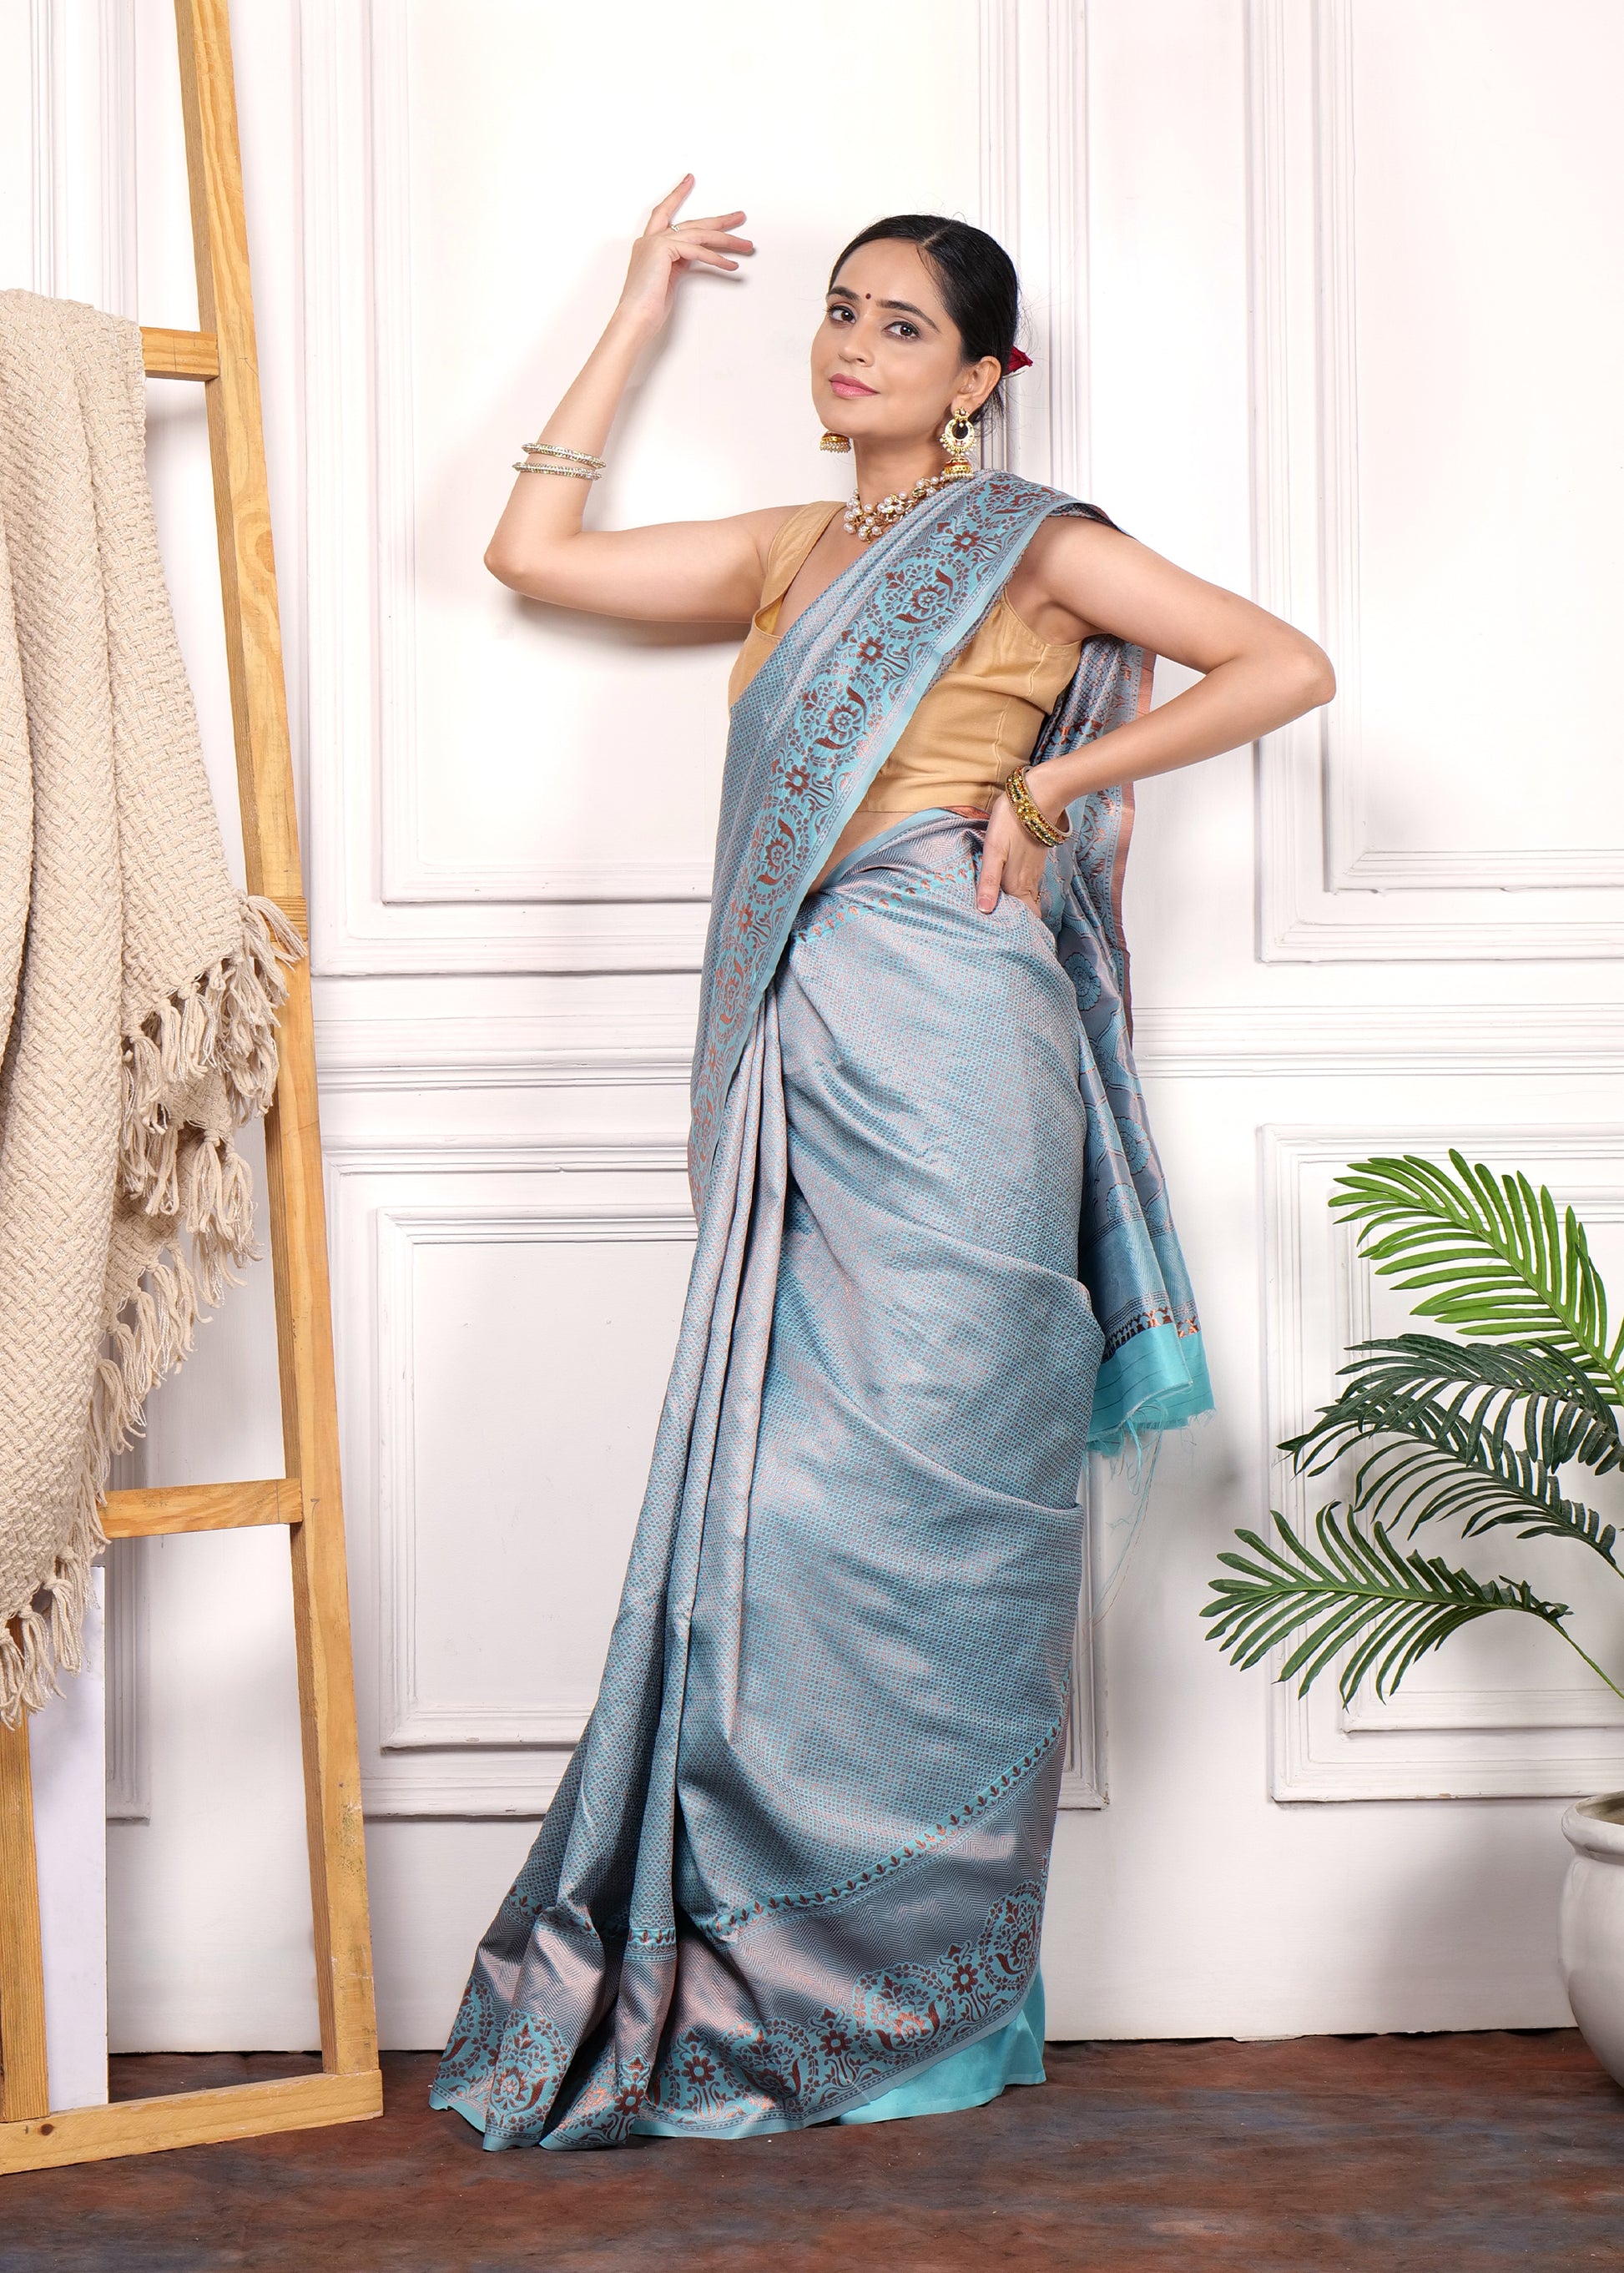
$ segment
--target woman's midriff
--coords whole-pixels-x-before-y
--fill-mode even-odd
[[[915,706],[897,743],[838,836],[809,889],[817,889],[839,860],[912,813],[939,807],[982,819],[1011,773],[1030,757],[1045,718],[1076,670],[1079,646],[1043,642],[1001,596],[969,643]],[[837,509],[825,505],[802,508],[789,516],[770,548],[763,596],[730,680],[730,702],[736,701],[789,626],[778,622],[785,601]]]
[[[906,813],[870,811],[861,807],[839,835],[830,855],[808,889],[809,892],[816,892],[846,856],[904,818]],[[944,808],[966,819],[983,823],[989,816],[988,807],[952,805]],[[929,808],[918,806],[909,810],[919,811]]]

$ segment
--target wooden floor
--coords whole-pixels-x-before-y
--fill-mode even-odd
[[[1571,2031],[1425,2037],[1049,2046],[1050,2082],[965,2114],[734,2142],[643,2142],[610,2153],[485,2152],[459,2118],[427,2111],[428,2056],[386,2055],[382,2121],[0,2180],[0,2273],[226,2273],[226,2268],[297,2268],[307,2273],[952,2273],[952,2269],[1090,2269],[1090,2273],[1504,2273],[1507,2268],[1624,2268],[1624,2100]],[[115,2062],[117,2096],[298,2071],[298,2059],[166,2057]]]

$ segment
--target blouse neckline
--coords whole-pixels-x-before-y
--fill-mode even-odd
[[[770,576],[752,618],[752,629],[763,639],[775,643],[810,608],[838,585],[857,562],[847,563],[787,626],[776,621],[770,630],[759,619],[770,607],[778,609],[808,557],[842,506],[835,500],[813,528],[803,547],[791,551],[787,569],[775,592],[770,590],[776,576]],[[1008,614],[1026,639],[1043,656],[1075,650],[1080,656],[1081,641],[1045,641],[1036,634],[1009,600],[1006,588],[1000,590],[995,606]]]

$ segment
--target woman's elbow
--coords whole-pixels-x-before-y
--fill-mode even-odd
[[[515,586],[520,572],[518,565],[508,549],[493,537],[483,555],[484,566],[493,577],[509,588]]]
[[[1300,711],[1324,706],[1333,699],[1336,691],[1335,671],[1328,656],[1313,641],[1304,638],[1297,650],[1292,671]]]

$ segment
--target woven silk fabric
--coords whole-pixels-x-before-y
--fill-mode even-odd
[[[1079,1491],[1107,1339],[1087,1275],[1097,1270],[1137,1375],[1118,1377],[1116,1428],[1167,1425],[1206,1401],[1198,1336],[1121,1017],[1124,965],[1112,907],[1124,828],[1124,799],[1090,805],[1088,835],[1055,882],[1050,921],[1007,895],[986,915],[974,906],[981,827],[939,809],[907,818],[849,856],[816,894],[806,884],[920,693],[993,599],[1053,494],[993,476],[906,549],[886,537],[900,585],[865,576],[859,646],[876,610],[925,589],[961,514],[972,541],[956,559],[977,589],[946,616],[921,606],[870,705],[861,762],[827,769],[818,820],[794,836],[791,881],[762,853],[761,815],[724,809],[717,918],[695,1069],[696,1250],[673,1373],[598,1699],[540,1834],[482,1945],[432,2096],[482,2129],[486,2145],[609,2146],[637,2132],[730,2137],[854,2115],[937,2071],[941,2090],[890,2106],[971,2104],[997,2085],[953,2066],[1011,2024],[1033,1987],[1065,1732],[1084,1535]],[[1132,715],[1145,662],[1115,644],[1079,669],[1070,731]],[[798,619],[761,716],[786,732],[784,686],[833,686],[820,663],[848,638],[851,595],[808,634]],[[740,704],[729,751],[730,796],[795,797],[802,755],[749,754]]]
[[[1102,511],[1004,470],[977,475],[875,543],[789,626],[732,710],[693,1076],[689,1166],[697,1203],[703,1204],[720,1101],[808,885],[906,726],[917,702],[986,620],[1036,528],[1057,513],[1112,524]],[[1175,1426],[1211,1405],[1196,1311],[1132,1059],[1120,893],[1132,818],[1132,791],[1110,787],[1071,807],[1072,839],[1049,865],[1045,908],[1088,1036],[1094,1099],[1081,1238],[1085,1275],[1108,1339],[1094,1443],[1107,1452],[1146,1431]],[[1090,742],[1135,716],[1149,701],[1153,659],[1130,642],[1103,634],[1084,643],[1076,672],[1033,752],[1035,764]]]
[[[112,1452],[129,1441],[151,1385],[185,1354],[199,1312],[252,1250],[250,1174],[231,1140],[235,1126],[267,1106],[275,1080],[274,1009],[286,993],[277,962],[299,951],[297,937],[270,902],[245,899],[229,877],[161,564],[145,469],[144,381],[139,327],[83,305],[0,292],[0,1719],[11,1723],[54,1692],[57,1668],[74,1669],[89,1571],[102,1541],[96,1509]]]
[[[694,1067],[690,1170],[698,1192],[707,1175],[721,1103],[801,898],[905,728],[915,705],[991,609],[1035,528],[1056,510],[1106,516],[1011,474],[981,474],[900,521],[838,577],[788,627],[732,709]]]

